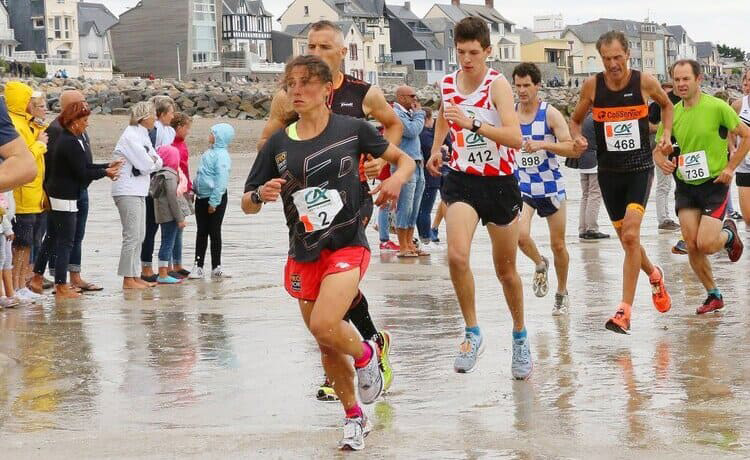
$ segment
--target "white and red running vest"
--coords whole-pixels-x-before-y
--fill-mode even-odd
[[[514,174],[515,167],[514,150],[508,148],[467,129],[463,129],[456,125],[449,122],[450,133],[453,150],[450,161],[448,166],[455,171],[478,176],[508,176]],[[499,115],[490,97],[490,88],[493,81],[498,78],[505,78],[501,73],[493,69],[488,69],[483,82],[473,93],[466,95],[459,93],[457,77],[460,70],[445,76],[441,83],[441,88],[443,108],[451,104],[458,106],[471,118],[493,126],[501,126]]]

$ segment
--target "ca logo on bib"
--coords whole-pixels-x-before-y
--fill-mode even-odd
[[[297,208],[300,220],[303,224],[307,233],[325,229],[331,226],[334,219],[344,206],[340,195],[337,190],[331,190],[318,187],[309,187],[298,191],[292,195],[295,206]]]

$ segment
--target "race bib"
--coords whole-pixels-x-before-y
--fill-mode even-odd
[[[308,233],[329,228],[334,219],[344,206],[340,195],[337,190],[332,190],[315,187],[308,187],[293,194],[293,201],[298,211],[300,221],[304,224],[305,230]]]
[[[497,162],[499,154],[495,143],[486,139],[482,135],[466,130],[461,130],[457,136],[457,145],[464,148],[459,150],[459,154],[462,160],[481,169],[485,163]]]
[[[543,150],[539,150],[535,152],[527,152],[523,148],[518,151],[517,161],[519,166],[523,168],[536,168],[542,165],[547,158],[547,153]],[[531,138],[528,137],[524,137],[524,143]]]
[[[638,120],[625,120],[627,121],[604,122],[604,127],[606,146],[608,152],[619,152],[632,151],[640,148],[641,144],[639,125]]]
[[[683,180],[688,181],[707,179],[710,177],[710,173],[706,153],[705,151],[697,151],[695,152],[680,155],[678,161],[678,167]]]

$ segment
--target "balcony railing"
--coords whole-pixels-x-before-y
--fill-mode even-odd
[[[376,58],[376,63],[392,63],[393,61],[393,56],[389,54],[387,55],[381,55]]]
[[[363,38],[366,40],[373,40],[375,39],[375,35],[374,32],[367,32],[363,33]]]

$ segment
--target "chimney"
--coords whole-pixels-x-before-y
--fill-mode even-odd
[[[485,0],[485,6],[489,8],[494,9],[494,0]]]
[[[411,11],[411,3],[410,1],[406,1],[405,3],[404,1],[404,8],[409,11]]]
[[[451,4],[454,6],[460,6],[460,0],[451,0]]]

